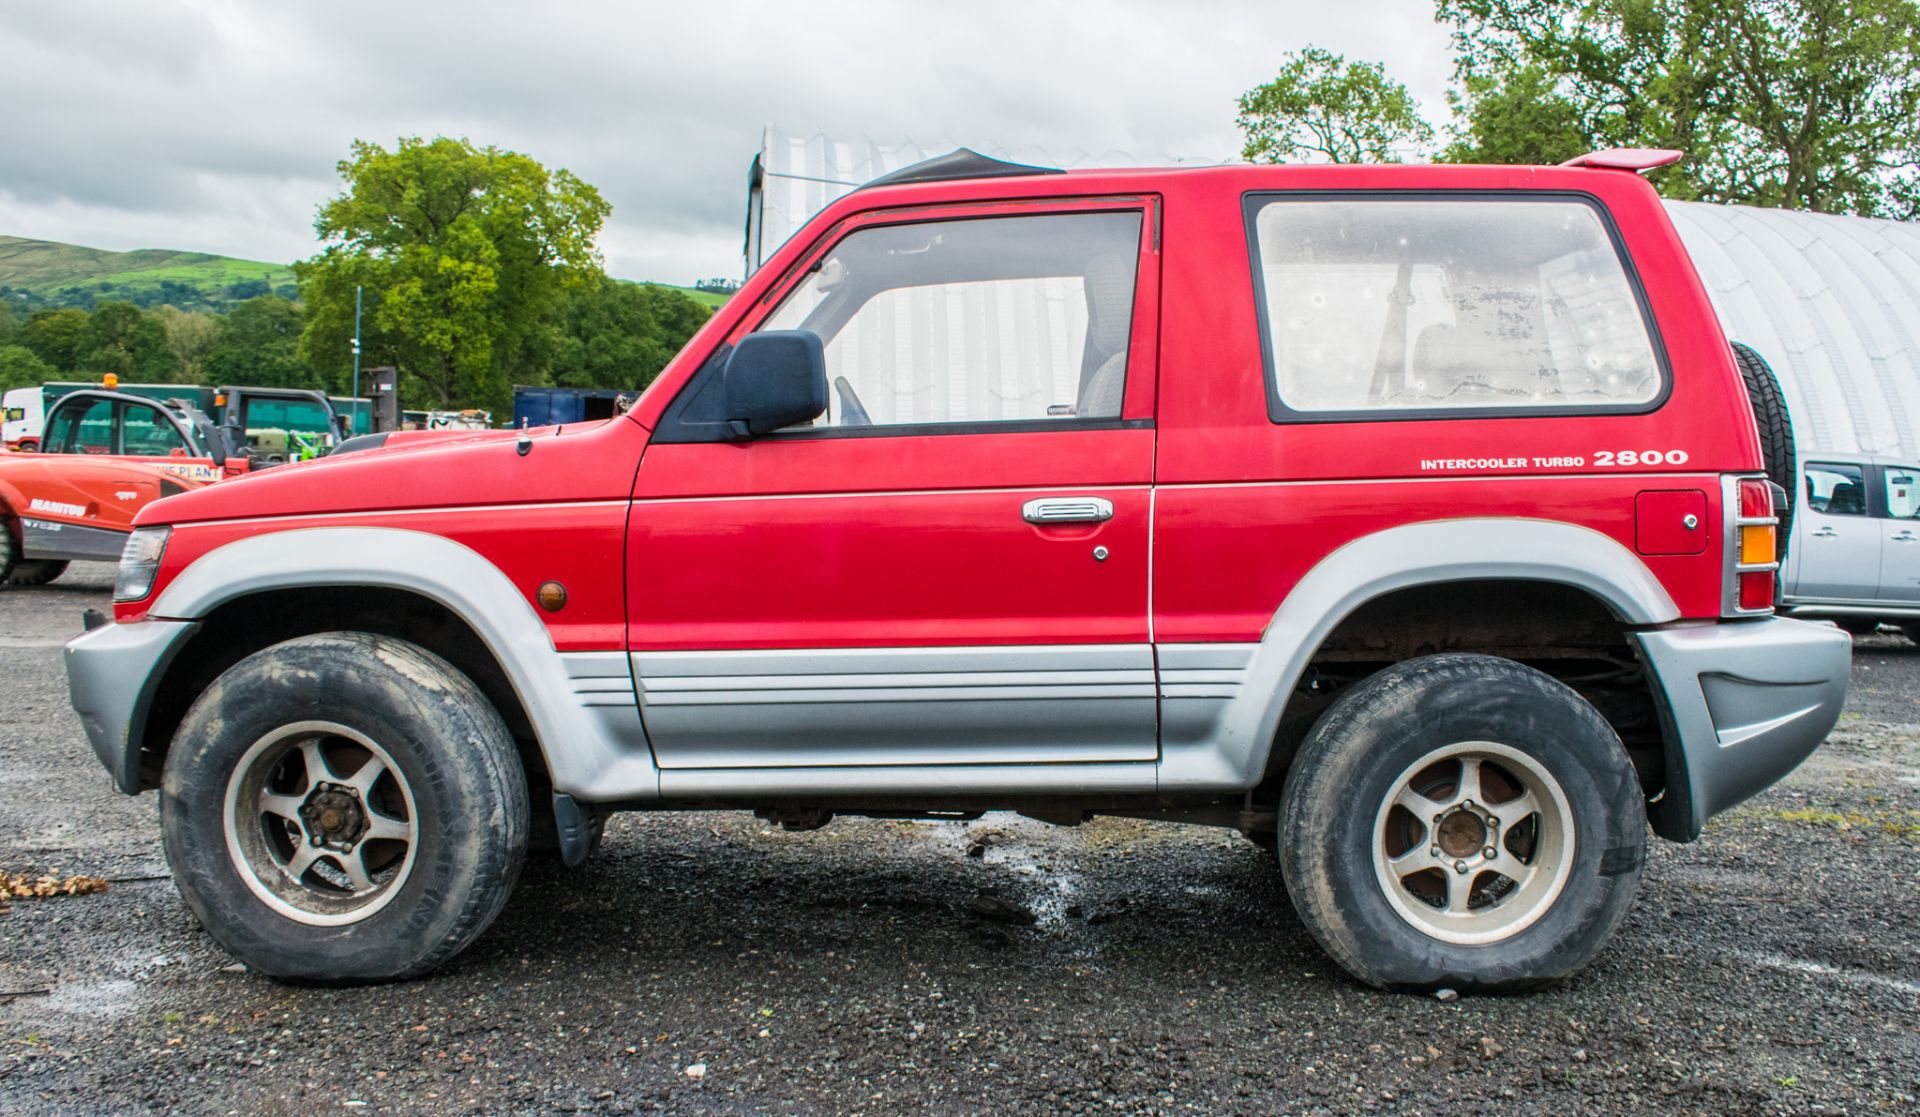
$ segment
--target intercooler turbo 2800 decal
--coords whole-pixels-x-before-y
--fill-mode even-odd
[[[1532,456],[1449,458],[1419,459],[1422,472],[1466,470],[1492,470],[1581,468],[1590,464],[1596,467],[1630,467],[1647,468],[1665,465],[1684,465],[1690,458],[1689,452],[1680,449],[1662,450],[1621,450],[1597,450],[1590,456]]]

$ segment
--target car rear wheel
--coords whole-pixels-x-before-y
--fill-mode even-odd
[[[5,579],[11,585],[36,586],[48,584],[60,577],[68,568],[69,562],[62,560],[33,560],[16,562],[11,572]]]
[[[1597,954],[1633,901],[1644,855],[1646,826],[1643,796],[1625,748],[1596,710],[1571,689],[1536,670],[1496,657],[1448,654],[1406,661],[1353,686],[1314,726],[1290,770],[1281,800],[1280,859],[1290,895],[1312,935],[1331,956],[1358,979],[1381,988],[1517,990],[1545,986],[1577,972]]]
[[[0,517],[0,584],[9,580],[15,567],[18,552],[14,536],[14,525],[5,519]]]
[[[253,654],[223,673],[190,707],[166,759],[160,796],[164,847],[176,882],[188,904],[214,938],[254,969],[278,978],[322,981],[384,980],[422,975],[454,956],[492,923],[513,887],[525,855],[528,811],[525,774],[501,718],[474,684],[444,660],[402,640],[359,633],[337,633],[293,639]]]

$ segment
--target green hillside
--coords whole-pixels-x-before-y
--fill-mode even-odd
[[[294,274],[289,266],[209,254],[157,249],[117,252],[47,241],[0,235],[0,294],[20,313],[47,307],[74,306],[90,308],[99,301],[125,300],[145,308],[169,303],[182,309],[225,311],[244,299],[267,293],[296,298]],[[725,293],[661,284],[683,293],[704,307],[716,309],[727,301]]]
[[[118,299],[149,307],[167,303],[186,309],[223,310],[238,302],[267,292],[291,296],[295,279],[289,266],[199,253],[155,249],[115,252],[59,243],[0,235],[0,292],[18,309],[32,310],[45,306],[90,306],[97,302]]]
[[[681,287],[663,284],[681,292],[700,304],[711,309],[717,309],[725,304],[729,296],[724,293],[716,291],[701,290],[691,287]]]

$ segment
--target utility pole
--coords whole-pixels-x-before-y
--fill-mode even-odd
[[[355,331],[352,343],[353,367],[353,383],[352,398],[357,400],[359,396],[361,345],[362,289],[361,285],[356,285],[356,298]]]

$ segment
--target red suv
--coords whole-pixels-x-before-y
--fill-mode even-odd
[[[120,571],[115,619],[68,646],[73,703],[122,791],[159,788],[165,850],[184,898],[216,938],[257,970],[292,979],[378,979],[425,973],[477,937],[504,903],[531,840],[578,862],[610,810],[740,808],[801,829],[841,814],[951,818],[1008,809],[1067,826],[1104,813],[1233,827],[1275,852],[1300,916],[1329,953],[1362,981],[1389,987],[1527,988],[1570,975],[1600,951],[1636,892],[1649,828],[1674,841],[1791,771],[1834,725],[1848,680],[1849,638],[1836,628],[1774,617],[1777,510],[1741,373],[1637,152],[1603,154],[1569,167],[1261,167],[1060,173],[959,153],[888,176],[832,204],[733,297],[626,415],[596,424],[347,446],[332,457],[166,499],[145,509]]]

